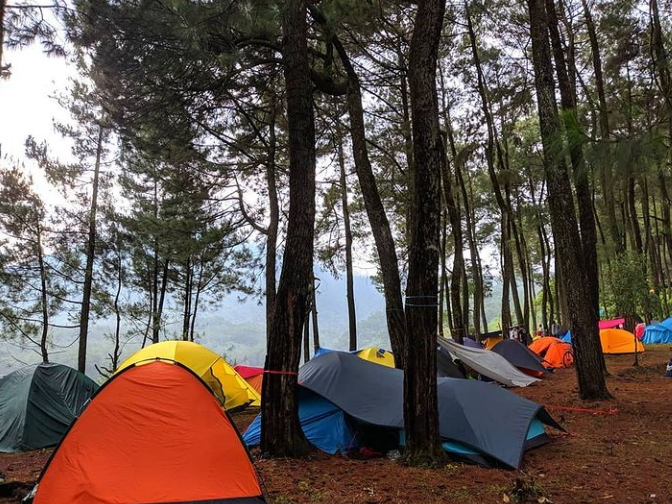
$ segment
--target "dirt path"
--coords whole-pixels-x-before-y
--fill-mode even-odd
[[[560,370],[535,386],[515,392],[548,406],[551,414],[569,430],[569,435],[556,437],[551,443],[527,453],[521,471],[487,469],[453,462],[436,470],[409,469],[387,459],[353,460],[316,454],[310,461],[257,460],[257,465],[264,480],[271,502],[277,504],[440,504],[458,503],[473,504],[512,502],[536,502],[560,504],[605,503],[672,504],[672,380],[661,377],[672,350],[667,346],[650,349],[642,356],[640,368],[632,368],[633,356],[608,357],[607,363],[610,373],[608,384],[616,399],[597,403],[582,403],[577,397],[574,370]],[[38,475],[50,452],[46,451],[7,455],[0,454],[0,470],[11,484],[0,484],[0,504],[16,504]],[[561,409],[576,407],[603,411],[618,410],[604,415]],[[251,422],[252,414],[236,416],[236,422],[241,427]]]

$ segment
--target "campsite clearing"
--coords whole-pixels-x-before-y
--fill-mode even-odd
[[[640,355],[640,368],[632,368],[633,355],[607,356],[609,372],[608,385],[616,399],[597,403],[583,403],[577,397],[574,369],[559,369],[534,386],[513,391],[548,407],[549,411],[569,432],[569,436],[559,436],[551,443],[526,453],[521,471],[482,468],[472,465],[450,463],[444,468],[434,470],[410,469],[386,459],[356,460],[316,453],[310,461],[256,460],[272,504],[329,504],[333,503],[382,504],[487,503],[516,502],[515,487],[522,488],[523,499],[517,502],[550,502],[556,504],[604,503],[672,504],[672,463],[669,456],[669,441],[672,437],[672,403],[669,399],[672,380],[661,377],[672,350],[667,344],[655,347],[647,346],[647,353]],[[38,475],[51,450],[14,454],[0,454],[0,471],[8,483],[0,483],[0,504],[17,504]],[[241,430],[254,419],[255,411],[246,411],[233,416]],[[590,409],[595,413],[560,409],[554,407]],[[595,414],[611,410],[613,414]]]

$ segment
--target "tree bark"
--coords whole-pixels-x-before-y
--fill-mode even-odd
[[[443,456],[439,432],[436,372],[438,271],[439,267],[441,199],[441,172],[445,157],[440,130],[436,80],[438,50],[445,9],[445,0],[419,0],[410,49],[409,66],[414,155],[414,172],[415,188],[411,213],[412,222],[407,289],[407,327],[406,360],[404,368],[404,415],[407,438],[406,459],[412,465],[436,464]]]
[[[672,227],[670,223],[670,198],[667,190],[666,177],[672,170],[672,78],[661,25],[659,9],[657,0],[650,0],[649,8],[650,12],[651,36],[651,56],[655,69],[659,87],[664,100],[667,111],[668,129],[668,154],[666,162],[667,166],[665,171],[661,166],[659,170],[659,178],[661,189],[661,207],[666,244],[670,255],[672,256]]]
[[[310,324],[305,322],[303,332],[303,351],[304,363],[307,363],[310,359]],[[311,308],[310,302],[306,312],[306,320],[309,320]]]
[[[482,273],[479,266],[480,258],[473,227],[468,193],[462,172],[462,168],[457,161],[457,152],[449,109],[446,104],[444,112],[444,122],[446,127],[448,140],[455,169],[455,176],[462,199],[462,203],[464,210],[467,239],[471,261],[472,280],[474,284],[473,303],[473,315],[472,320],[474,327],[474,333],[477,339],[481,333],[481,315],[484,299],[484,293]],[[463,318],[463,323],[465,327],[465,334],[468,334],[468,307],[469,287],[467,283],[463,281],[463,309],[466,308]],[[466,267],[463,256],[463,274],[466,279]],[[487,332],[487,325],[484,320],[485,331]]]
[[[38,263],[40,274],[40,291],[42,318],[42,330],[40,342],[40,347],[43,363],[49,363],[48,346],[49,316],[47,278],[46,267],[44,257],[42,234],[43,231],[39,223],[36,230],[37,236],[37,245]]]
[[[511,263],[509,226],[513,225],[510,210],[502,193],[495,168],[495,156],[500,169],[504,168],[502,152],[499,144],[491,111],[485,79],[482,70],[476,35],[472,22],[469,4],[468,1],[465,6],[467,25],[473,60],[477,75],[477,86],[481,101],[481,106],[487,127],[486,163],[496,201],[502,215],[502,255],[504,262],[504,268],[510,276],[514,267]],[[502,313],[502,331],[507,333],[510,325],[510,313]],[[501,304],[503,309],[509,305],[508,299]],[[517,287],[514,283],[511,287],[516,289],[517,297]],[[519,302],[515,305],[519,308]]]
[[[583,255],[585,278],[592,296],[590,305],[595,311],[594,318],[596,324],[599,319],[599,280],[597,250],[597,239],[593,209],[594,203],[592,199],[587,167],[585,162],[582,145],[584,134],[577,119],[576,96],[572,93],[576,86],[571,83],[568,72],[561,40],[556,10],[553,0],[546,0],[546,6],[548,17],[548,25],[560,95],[561,117],[562,115],[573,171],[579,217],[580,233]],[[591,335],[599,340],[599,330]],[[602,367],[606,370],[603,356],[601,362]]]
[[[586,0],[581,0],[584,12],[591,50],[592,60],[599,105],[599,122],[601,139],[605,144],[606,159],[599,163],[601,181],[608,225],[616,254],[623,252],[623,236],[616,215],[613,184],[613,177],[609,142],[611,137],[604,82],[599,44],[593,18]]]
[[[350,218],[350,213],[348,199],[348,195],[347,176],[345,168],[345,161],[342,142],[342,136],[339,135],[338,142],[338,158],[340,170],[341,198],[345,232],[346,275],[346,286],[348,310],[349,332],[349,350],[353,351],[357,349],[357,334],[356,311],[354,292],[353,257],[352,255],[353,239]]]
[[[551,50],[548,35],[548,21],[544,0],[527,0],[529,10],[534,72],[543,154],[543,160],[548,186],[548,201],[555,241],[559,256],[562,277],[567,294],[566,298],[573,339],[579,393],[582,399],[591,400],[611,397],[607,389],[602,366],[602,357],[599,339],[593,336],[597,328],[594,308],[592,304],[593,297],[585,280],[586,276],[582,266],[583,254],[573,202],[572,190],[560,144],[561,127],[555,96]]]
[[[451,335],[460,345],[468,334],[468,285],[466,276],[462,227],[459,203],[453,181],[453,176],[451,172],[451,165],[447,150],[450,145],[453,163],[457,155],[452,137],[452,127],[450,123],[445,84],[442,72],[440,76],[441,90],[442,117],[446,131],[443,139],[444,153],[441,175],[441,183],[454,245],[454,256],[450,287],[450,297],[452,306],[451,313]],[[442,272],[445,272],[445,241],[446,235],[444,231],[442,246]],[[466,295],[462,298],[462,288],[466,288]]]
[[[310,303],[311,308],[310,312],[312,317],[313,341],[314,353],[320,348],[320,337],[318,321],[318,312],[316,302],[317,294],[316,279],[313,275],[311,290]]]
[[[201,293],[204,288],[203,281],[203,276],[204,264],[202,258],[200,263],[198,280],[196,284],[196,293],[194,302],[193,307],[193,311],[191,319],[191,323],[189,331],[189,337],[190,341],[194,342],[195,332],[195,326],[196,318],[198,313],[200,298]]]
[[[86,361],[87,345],[93,277],[93,270],[95,258],[97,231],[97,217],[100,165],[102,153],[104,129],[99,125],[96,153],[96,158],[94,168],[94,176],[92,186],[92,195],[88,223],[89,226],[88,233],[85,272],[80,317],[80,323],[78,357],[78,370],[82,373],[86,373]]]
[[[159,342],[161,323],[167,288],[169,271],[169,262],[167,258],[164,262],[158,303],[156,310],[154,313],[152,331],[152,342],[157,343]]]
[[[348,78],[347,105],[350,122],[350,130],[354,162],[367,214],[370,224],[380,264],[386,308],[387,327],[394,356],[396,368],[403,368],[405,353],[406,326],[397,254],[391,228],[380,196],[368,153],[360,82],[347,53],[337,36],[332,40],[342,62]],[[315,18],[324,20],[316,9],[310,9]]]
[[[269,223],[266,229],[265,287],[267,340],[269,338],[276,296],[276,267],[277,243],[280,215],[276,176],[276,157],[277,143],[276,136],[277,106],[275,94],[271,98],[271,121],[269,125],[269,137],[266,164],[266,174],[269,203]]]
[[[191,314],[192,283],[192,275],[193,265],[190,257],[188,257],[186,264],[185,286],[184,297],[183,323],[182,332],[182,338],[185,342],[189,340],[189,333]]]
[[[115,343],[112,355],[111,362],[112,367],[111,369],[112,373],[116,373],[119,365],[119,360],[121,353],[120,337],[121,325],[121,315],[120,300],[123,284],[123,261],[118,251],[115,266],[117,270],[117,287],[113,304],[113,310],[115,314],[115,324],[114,341]]]
[[[289,457],[304,456],[311,450],[299,423],[296,393],[298,370],[301,353],[301,340],[306,317],[306,308],[311,289],[313,265],[315,211],[315,166],[316,160],[314,115],[307,39],[306,0],[287,0],[282,7],[283,53],[283,67],[287,100],[287,122],[289,141],[289,189],[290,205],[285,248],[281,274],[274,307],[270,336],[268,340],[262,401],[262,427],[261,448],[265,454],[275,457]]]

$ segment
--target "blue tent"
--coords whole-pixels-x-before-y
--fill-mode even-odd
[[[298,393],[299,407],[299,417],[303,431],[309,441],[320,450],[332,455],[338,453],[345,454],[353,448],[358,448],[356,432],[353,428],[353,424],[342,410],[323,397],[300,386]],[[259,414],[248,428],[243,439],[248,446],[255,446],[261,443],[261,418]]]
[[[343,352],[331,352],[313,359],[299,370],[299,416],[306,437],[318,448],[329,453],[346,452],[361,445],[384,451],[403,445],[403,371],[374,364]],[[440,431],[444,450],[461,458],[487,466],[497,465],[512,468],[519,468],[525,450],[549,441],[541,423],[561,428],[540,405],[493,385],[477,381],[448,378],[438,378],[438,390]],[[260,442],[261,421],[257,417],[242,438],[249,446]]]
[[[668,318],[662,322],[653,324],[646,326],[641,342],[647,344],[672,344],[672,318]]]
[[[572,344],[572,339],[571,330],[568,330],[565,334],[565,335],[560,338],[560,340],[566,343]]]

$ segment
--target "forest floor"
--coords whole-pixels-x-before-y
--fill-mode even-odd
[[[567,430],[569,434],[554,433],[552,442],[526,453],[521,470],[487,469],[455,462],[438,469],[411,469],[385,458],[362,460],[316,454],[309,460],[256,460],[271,504],[440,504],[460,503],[469,504],[518,502],[563,504],[602,503],[672,504],[672,379],[663,378],[665,365],[671,356],[672,346],[647,347],[646,353],[640,356],[640,368],[631,367],[635,358],[631,355],[607,357],[609,391],[614,395],[613,401],[583,402],[578,399],[575,372],[571,369],[557,371],[541,382],[526,389],[512,389],[517,393],[547,406],[550,412]],[[0,484],[0,504],[17,504],[37,478],[51,450],[17,454],[0,454],[0,470],[6,481]],[[252,420],[253,414],[247,412],[234,416],[241,430]],[[563,408],[580,408],[594,411],[579,411]]]

